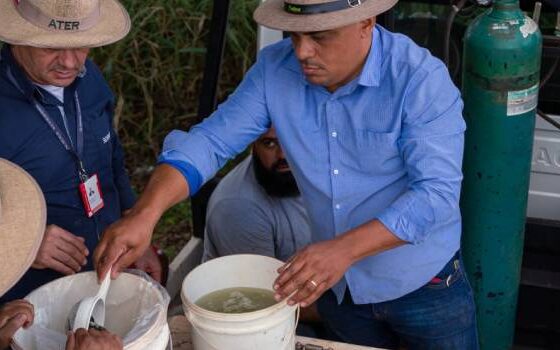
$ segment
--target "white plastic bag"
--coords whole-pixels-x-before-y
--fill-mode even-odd
[[[168,338],[167,309],[170,299],[168,294],[163,287],[142,271],[136,270],[128,270],[112,282],[106,300],[106,315],[105,328],[121,337],[126,349],[144,349],[158,338]],[[64,350],[66,339],[66,321],[71,308],[84,297],[95,295],[99,287],[95,272],[85,272],[56,280],[39,288],[31,293],[26,297],[35,307],[35,318],[33,326],[26,330],[22,329],[15,334],[13,347],[17,350]]]

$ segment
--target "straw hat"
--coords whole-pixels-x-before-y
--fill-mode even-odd
[[[266,27],[283,31],[298,32],[311,32],[328,30],[338,28],[365,20],[376,16],[392,8],[399,0],[267,0],[254,11],[254,18],[256,22]]]
[[[35,180],[26,172],[18,166],[0,157],[0,296],[12,287],[24,274],[34,260],[42,240],[46,223],[46,206],[42,192]]]
[[[0,40],[15,45],[21,45],[44,48],[74,48],[97,47],[113,43],[123,38],[130,30],[130,18],[124,7],[116,0],[0,0],[0,24]]]

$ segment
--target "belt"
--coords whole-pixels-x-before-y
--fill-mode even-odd
[[[461,275],[460,271],[461,269],[460,256],[460,252],[458,251],[442,269],[437,275],[430,280],[429,284],[440,284],[444,282],[448,288],[455,280],[457,280]]]

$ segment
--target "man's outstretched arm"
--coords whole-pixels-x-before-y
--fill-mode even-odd
[[[251,68],[236,91],[208,118],[201,123],[191,128],[188,133],[176,130],[171,132],[166,138],[159,160],[160,164],[156,169],[143,193],[130,211],[121,219],[106,230],[94,254],[94,261],[99,278],[103,278],[112,266],[112,277],[116,278],[119,272],[137,259],[148,246],[156,223],[165,211],[190,195],[194,195],[201,186],[232,158],[241,152],[260,135],[270,128],[271,122],[264,95],[263,63],[258,59],[256,64]]]
[[[124,217],[107,228],[103,234],[102,238],[94,253],[94,262],[99,279],[102,280],[107,272],[112,268],[112,278],[116,278],[120,272],[138,259],[149,245],[155,225],[166,210],[189,196],[189,186],[183,174],[172,166],[165,164],[157,166],[141,196],[133,207]]]

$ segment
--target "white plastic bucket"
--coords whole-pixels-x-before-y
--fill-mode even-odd
[[[181,295],[185,314],[192,326],[192,338],[194,350],[286,350],[295,348],[295,331],[297,306],[289,306],[285,300],[267,308],[257,311],[238,314],[227,314],[208,311],[194,304],[201,297],[218,290],[236,287],[247,287],[267,289],[272,290],[273,283],[278,274],[276,271],[284,262],[269,257],[254,255],[231,255],[211,260],[200,265],[189,273],[183,282]]]
[[[167,321],[167,309],[169,301],[169,296],[161,286],[141,272],[121,273],[118,279],[112,281],[106,300],[106,311],[105,328],[121,337],[123,341],[125,350],[165,350],[170,342],[170,333]],[[34,305],[35,317],[33,326],[26,330],[22,329],[15,334],[12,347],[16,350],[54,350],[63,349],[66,341],[66,321],[71,308],[84,297],[95,295],[99,288],[95,272],[85,272],[59,279],[42,286],[31,293],[26,298]]]

